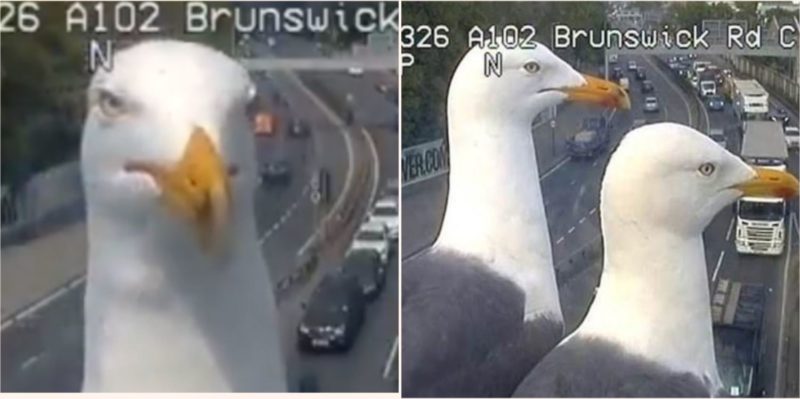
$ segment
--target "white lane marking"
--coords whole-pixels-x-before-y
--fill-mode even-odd
[[[692,127],[692,115],[688,103],[688,99],[684,96],[682,92],[669,77],[668,77],[656,66],[653,63],[648,56],[643,56],[644,60],[650,65],[652,69],[656,71],[667,83],[670,88],[677,94],[679,98],[683,99],[683,103],[685,106],[688,118],[688,125]],[[665,111],[665,121],[667,115]],[[664,109],[668,109],[666,106]]]
[[[86,275],[84,274],[57,289],[52,293],[37,301],[8,319],[3,323],[0,332],[12,326],[17,322],[24,320],[34,314],[41,309],[65,295],[77,287],[86,280]]]
[[[21,365],[20,368],[23,371],[29,368],[35,364],[39,359],[40,355],[34,355],[25,360]]]
[[[383,379],[388,379],[391,372],[394,360],[397,356],[398,350],[398,337],[396,336],[391,350],[387,359],[384,366],[382,374]]]
[[[556,245],[557,245],[564,241],[564,236],[562,236],[556,241]]]
[[[585,222],[586,218],[587,217],[583,217],[579,220],[579,224],[583,224]]]
[[[317,96],[293,73],[287,71],[286,74],[300,90],[304,92],[315,104],[334,124],[339,129],[335,129],[342,137],[345,142],[348,161],[348,168],[344,186],[335,203],[323,218],[316,231],[311,234],[307,240],[301,247],[298,253],[304,253],[308,250],[327,223],[328,219],[337,212],[342,206],[345,199],[345,194],[349,192],[352,183],[354,172],[354,149],[353,139],[346,127],[345,123]]]
[[[594,208],[592,208],[589,213],[590,215],[596,213],[597,209],[596,207]]]
[[[730,240],[734,225],[735,217],[732,217],[730,221],[729,226],[727,230],[726,237],[726,242]]]
[[[542,181],[553,173],[568,162],[570,158],[566,157],[568,158],[565,158],[552,168],[543,175],[540,177],[540,181]]]
[[[568,231],[567,234],[570,234],[574,232],[575,228],[573,225]]]
[[[575,185],[576,181],[577,180],[572,180],[570,183],[570,185]]]
[[[786,299],[789,265],[791,259],[792,245],[792,224],[796,222],[795,215],[794,212],[790,218],[789,235],[788,233],[785,255],[784,271],[782,281],[781,310],[780,309],[779,322],[778,349],[776,359],[776,369],[773,392],[780,392],[782,372],[781,361],[783,358],[783,350],[785,323],[784,317],[786,310]]]
[[[716,266],[713,272],[712,277],[712,282],[715,282],[717,278],[718,273],[721,267],[723,259],[724,259],[725,251],[723,250],[720,254],[717,261]]]
[[[596,160],[593,161],[592,166],[595,167],[597,166],[598,162],[597,158]]]

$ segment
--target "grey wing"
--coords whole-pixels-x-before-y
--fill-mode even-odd
[[[640,356],[627,353],[621,346],[598,339],[574,339],[552,350],[525,378],[513,394],[519,397],[711,397],[707,382],[690,373],[677,373]]]

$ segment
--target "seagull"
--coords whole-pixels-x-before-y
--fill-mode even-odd
[[[287,391],[286,373],[279,337],[278,315],[271,280],[256,238],[254,199],[257,178],[254,143],[245,109],[257,92],[245,69],[222,53],[199,44],[168,40],[142,42],[115,54],[112,71],[98,70],[88,87],[88,111],[81,144],[81,170],[87,204],[88,263],[85,299],[84,375],[83,390],[91,392],[116,391]]]
[[[508,396],[537,361],[562,338],[564,330],[531,130],[533,120],[541,111],[567,100],[611,107],[630,108],[626,91],[611,82],[580,74],[544,46],[537,42],[534,48],[472,48],[461,60],[450,82],[447,109],[450,161],[449,190],[444,219],[437,239],[431,247],[402,262],[402,391],[404,396]],[[502,74],[498,77],[484,72],[485,53],[494,56],[499,53],[502,58]]]
[[[638,128],[628,133],[612,156],[606,169],[601,188],[600,211],[604,248],[604,266],[596,296],[586,317],[579,328],[549,352],[516,389],[515,397],[705,397],[724,395],[715,358],[707,272],[702,232],[719,211],[743,195],[792,198],[798,195],[798,181],[791,174],[776,170],[751,167],[703,134],[689,127],[673,123],[656,123]]]

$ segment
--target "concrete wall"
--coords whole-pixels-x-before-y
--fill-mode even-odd
[[[797,108],[800,103],[800,85],[798,81],[784,75],[769,67],[753,62],[745,57],[735,56],[727,56],[723,58],[727,58],[734,66],[737,72],[755,78],[772,94],[777,95]]]
[[[83,216],[85,211],[84,197],[79,164],[78,160],[59,165],[35,175],[24,185],[22,189],[15,193],[6,202],[10,207],[15,217],[6,219],[10,222],[2,227],[2,246],[20,242],[36,236],[42,233],[47,229],[79,219]]]

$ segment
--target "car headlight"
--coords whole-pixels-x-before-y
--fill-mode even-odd
[[[345,331],[345,327],[344,325],[341,325],[334,327],[333,332],[336,335],[344,335]]]
[[[302,324],[299,327],[299,331],[304,334],[306,334],[310,331],[308,327]]]

